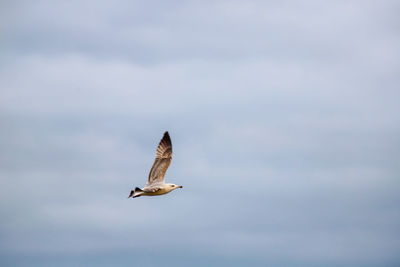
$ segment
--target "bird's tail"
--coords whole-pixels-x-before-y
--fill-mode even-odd
[[[129,197],[127,198],[131,198],[132,196],[132,198],[139,197],[142,195],[143,190],[137,187],[135,189],[131,191]]]

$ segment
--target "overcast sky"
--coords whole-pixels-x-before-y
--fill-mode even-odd
[[[382,266],[398,266],[400,262],[400,29],[400,2],[387,0],[313,1],[1,1],[0,9],[0,266]],[[158,197],[127,198],[131,188],[144,186],[155,155],[156,147],[166,129],[171,134],[174,152],[172,164],[167,174],[167,182],[183,185],[183,189]]]

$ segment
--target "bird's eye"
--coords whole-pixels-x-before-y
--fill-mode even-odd
[[[171,187],[174,187],[174,185],[171,185]]]

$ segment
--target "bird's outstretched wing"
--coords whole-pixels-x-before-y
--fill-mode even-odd
[[[149,174],[148,181],[146,186],[150,186],[157,183],[164,183],[165,174],[171,162],[172,158],[172,145],[170,137],[168,132],[165,132],[163,137],[160,142],[157,148],[155,160]]]

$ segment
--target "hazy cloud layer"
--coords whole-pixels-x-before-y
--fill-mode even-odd
[[[131,2],[71,1],[67,3],[19,1],[1,3],[0,20],[2,41],[0,59],[0,262],[2,266],[106,266],[157,265],[180,266],[266,266],[369,266],[398,265],[400,261],[400,212],[398,206],[400,199],[400,120],[399,25],[397,1],[338,1],[329,3],[317,1],[169,1]],[[171,133],[175,154],[167,178],[171,182],[184,185],[184,189],[159,198],[126,199],[131,187],[144,185],[153,160],[156,145],[166,129]]]

